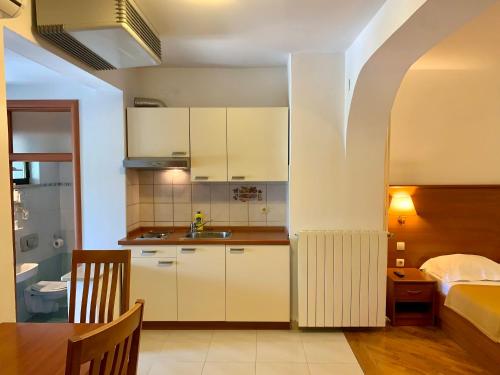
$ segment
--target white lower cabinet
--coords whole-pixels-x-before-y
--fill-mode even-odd
[[[227,245],[226,252],[226,320],[238,322],[288,322],[290,318],[290,253],[289,246],[233,246]]]
[[[290,253],[289,246],[263,245],[197,245],[153,247],[155,246],[132,247],[131,288],[131,304],[137,299],[145,299],[144,321],[221,321],[244,322],[290,322]]]
[[[225,245],[219,246],[202,245],[198,246],[190,245],[186,246],[178,247],[177,260],[178,317],[179,321],[225,321]]]
[[[172,247],[160,247],[157,249],[150,249],[143,247],[139,249],[132,248],[131,275],[130,299],[132,304],[138,299],[145,299],[144,321],[177,321],[177,261],[175,257],[157,255],[160,254],[175,254],[175,246]]]

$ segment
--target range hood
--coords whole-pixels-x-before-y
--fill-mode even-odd
[[[123,164],[125,168],[134,169],[179,169],[188,170],[190,167],[190,158],[186,157],[180,157],[148,158],[144,158],[128,158],[124,160]]]
[[[36,11],[37,29],[40,35],[95,69],[100,70],[105,70],[156,65],[161,64],[161,44],[158,34],[144,16],[137,5],[131,0],[36,0]]]

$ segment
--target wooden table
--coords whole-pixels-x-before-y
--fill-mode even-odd
[[[65,371],[66,354],[68,338],[86,333],[100,326],[101,324],[44,323],[0,323],[0,374],[5,375],[63,375]]]

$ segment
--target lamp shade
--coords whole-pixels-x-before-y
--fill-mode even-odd
[[[410,195],[402,193],[398,193],[393,196],[390,205],[389,209],[389,213],[395,215],[402,215],[406,216],[411,215],[417,215],[414,205],[413,201]]]

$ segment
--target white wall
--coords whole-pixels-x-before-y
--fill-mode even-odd
[[[133,76],[127,80],[127,95],[151,97],[163,100],[169,106],[174,107],[191,106],[195,107],[267,106],[288,106],[288,88],[286,67],[273,67],[269,68],[144,68],[127,70],[127,75]],[[113,73],[104,73],[102,77],[120,79]]]
[[[336,189],[341,175],[342,161],[344,157],[344,146],[342,132],[344,111],[344,54],[303,54],[293,54],[290,61],[290,89],[291,107],[290,120],[291,124],[290,147],[291,154],[290,165],[290,229],[292,234],[304,229],[338,228],[342,222],[342,194]]]
[[[409,70],[400,88],[392,110],[391,127],[390,172],[390,184],[500,184],[500,75],[498,70]]]
[[[344,140],[342,134],[344,114],[344,54],[310,53],[292,54],[289,64],[290,80],[290,147],[289,216],[291,238],[292,258],[292,318],[297,319],[297,245],[296,234],[302,229],[342,228],[343,208],[343,193],[338,189],[343,167],[344,153]]]

